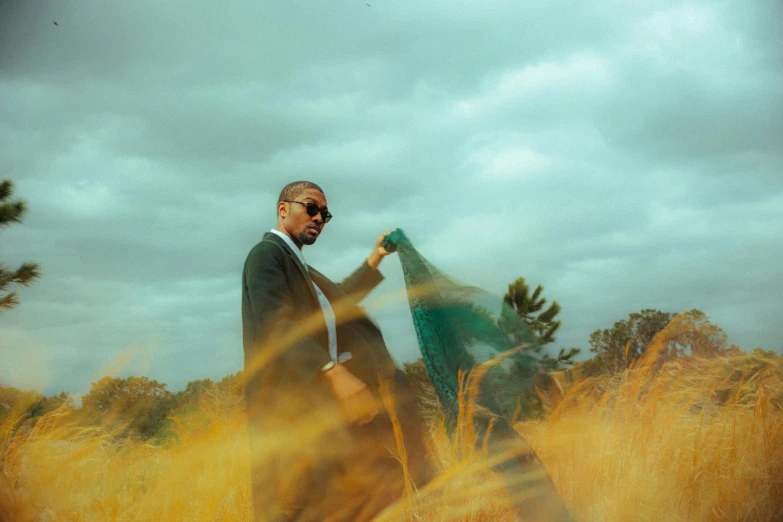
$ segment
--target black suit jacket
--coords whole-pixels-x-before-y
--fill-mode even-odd
[[[311,407],[313,402],[333,400],[319,369],[330,360],[325,320],[312,283],[316,283],[332,304],[336,314],[338,354],[349,350],[354,358],[344,365],[376,392],[381,379],[394,377],[397,368],[389,354],[379,328],[366,317],[357,303],[383,280],[383,276],[365,262],[343,282],[336,284],[315,270],[305,268],[284,240],[269,231],[250,252],[245,263],[242,278],[242,312],[245,365],[245,396],[249,413],[262,413],[265,405],[278,401],[283,394],[287,400],[298,399]]]

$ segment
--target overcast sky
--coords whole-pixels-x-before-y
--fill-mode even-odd
[[[0,260],[12,268],[26,260],[39,262],[44,276],[32,287],[20,289],[21,306],[0,316],[0,381],[45,392],[83,392],[102,375],[147,375],[180,390],[189,379],[221,377],[242,368],[240,275],[247,252],[275,222],[275,200],[284,183],[305,178],[323,186],[334,217],[315,246],[304,249],[309,263],[338,281],[365,260],[381,231],[401,227],[430,262],[459,279],[502,295],[511,281],[522,275],[562,305],[562,327],[555,346],[588,348],[589,334],[646,307],[675,313],[698,307],[740,347],[780,349],[783,339],[783,5],[779,0],[681,2],[610,0],[583,2],[341,0],[284,2],[4,0],[0,14],[0,178],[11,178],[30,207],[23,224],[0,230]],[[397,257],[389,256],[380,267],[387,278],[367,302],[398,362],[418,357],[406,302],[383,306],[404,287]]]

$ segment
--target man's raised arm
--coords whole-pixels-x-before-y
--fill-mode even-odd
[[[383,275],[378,272],[378,267],[383,258],[390,253],[382,247],[383,239],[392,231],[387,231],[380,235],[374,248],[367,260],[352,274],[342,282],[338,284],[345,293],[353,297],[354,301],[357,303],[363,299],[368,293],[384,279]]]

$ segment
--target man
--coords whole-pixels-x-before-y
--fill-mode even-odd
[[[283,187],[277,205],[278,223],[249,254],[244,266],[242,286],[242,310],[245,363],[245,396],[253,455],[252,468],[253,501],[256,520],[339,521],[367,521],[401,496],[406,485],[405,474],[418,486],[430,479],[424,448],[426,431],[410,388],[386,349],[380,330],[368,319],[357,303],[384,279],[377,267],[388,253],[381,245],[386,233],[382,234],[365,262],[342,283],[336,284],[306,264],[302,247],[314,244],[331,218],[323,190],[312,182],[298,181]],[[402,441],[394,433],[394,421],[401,427]],[[389,397],[397,406],[390,409]]]

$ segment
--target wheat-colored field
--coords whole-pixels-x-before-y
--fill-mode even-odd
[[[783,516],[783,359],[762,352],[709,359],[681,359],[658,368],[648,364],[616,376],[580,380],[576,371],[574,381],[546,394],[550,410],[544,420],[517,424],[544,463],[571,513],[577,521],[781,521]],[[203,400],[199,412],[177,419],[177,441],[164,446],[129,441],[118,442],[102,428],[75,426],[64,408],[43,417],[26,433],[12,431],[13,417],[0,427],[0,521],[251,521],[249,449],[241,406],[213,395]],[[509,519],[508,508],[482,463],[451,442],[442,425],[432,423],[433,450],[444,473],[428,487],[383,513],[381,520],[438,520],[495,521]]]

